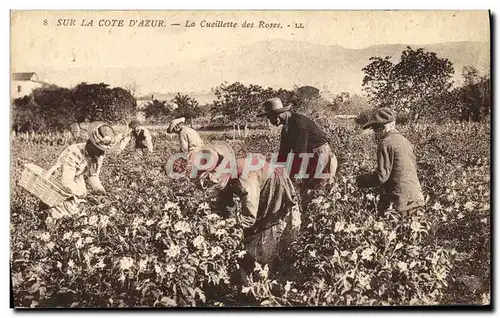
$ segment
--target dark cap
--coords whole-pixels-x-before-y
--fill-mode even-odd
[[[382,107],[373,112],[369,119],[369,121],[361,128],[366,129],[373,127],[375,125],[384,125],[393,121],[395,121],[395,116],[394,111],[390,108],[386,107]]]
[[[132,120],[129,124],[129,127],[133,129],[134,129],[139,126],[140,126],[140,121],[136,119]]]

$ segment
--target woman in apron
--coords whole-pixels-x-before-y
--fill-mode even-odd
[[[40,202],[40,207],[42,211],[46,211],[52,219],[58,219],[78,213],[78,204],[83,201],[87,194],[86,181],[90,184],[94,191],[104,194],[106,192],[101,183],[99,176],[105,154],[109,150],[114,146],[115,140],[115,134],[112,127],[102,122],[94,122],[88,126],[88,140],[83,143],[79,143],[71,145],[64,149],[58,158],[55,164],[48,172],[49,176],[61,167],[60,180],[64,190],[72,196],[58,206],[50,207]]]

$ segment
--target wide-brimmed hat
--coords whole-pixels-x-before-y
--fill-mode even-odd
[[[292,106],[291,105],[285,106],[283,106],[283,104],[280,98],[272,98],[267,100],[262,104],[263,106],[265,111],[258,114],[257,113],[257,117],[258,117],[271,116],[269,115],[275,116],[279,114],[290,110]]]
[[[134,129],[139,126],[140,126],[141,122],[139,120],[135,119],[133,120],[129,123],[129,127],[133,129]]]
[[[390,108],[386,107],[382,107],[373,112],[369,119],[369,120],[366,124],[362,126],[363,129],[367,129],[372,127],[376,125],[384,125],[393,121],[395,121],[395,116],[394,111]]]
[[[184,118],[186,117],[179,117],[181,118],[177,118],[171,121],[168,128],[167,129],[167,133],[172,133],[174,128],[179,124],[182,123],[184,123],[186,119]]]
[[[113,148],[115,144],[116,136],[114,131],[112,127],[105,123],[100,121],[96,121],[89,125],[87,130],[88,134],[88,138],[92,143],[94,145],[100,150],[107,151]]]

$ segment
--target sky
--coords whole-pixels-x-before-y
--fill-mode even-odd
[[[36,71],[41,80],[68,87],[83,81],[110,81],[116,85],[137,85],[140,91],[148,92],[151,82],[137,83],[134,75],[127,72],[127,68],[169,67],[174,68],[192,63],[221,51],[230,50],[259,41],[278,39],[301,41],[324,45],[338,45],[346,48],[359,49],[374,45],[389,44],[427,44],[462,41],[489,41],[489,23],[487,11],[190,11],[13,11],[11,15],[11,72]],[[163,20],[167,27],[129,27],[129,20]],[[219,21],[240,23],[237,28],[206,28],[200,26],[201,21]],[[98,26],[99,20],[124,20],[124,27],[112,27]],[[273,29],[256,28],[260,20],[269,23],[280,23],[283,28]],[[58,26],[58,19],[75,19],[75,26]],[[254,28],[242,28],[241,24],[246,21],[254,23]],[[93,26],[82,26],[82,20],[93,20]],[[185,27],[188,20],[195,23],[197,27]],[[300,29],[293,28],[294,23],[301,23],[304,27]],[[170,26],[177,22],[180,26]],[[123,70],[117,73],[116,69]]]

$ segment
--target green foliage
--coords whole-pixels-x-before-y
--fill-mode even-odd
[[[202,108],[200,106],[197,100],[187,95],[182,94],[178,93],[171,102],[176,103],[177,107],[173,112],[173,117],[185,117],[188,122],[192,122],[192,120],[203,114]]]
[[[481,121],[490,117],[491,107],[491,81],[489,75],[479,76],[478,72],[474,67],[466,66],[463,71],[464,85],[454,90],[454,96],[456,99],[456,107],[459,108],[455,112],[461,120]]]
[[[72,123],[79,122],[99,120],[110,122],[116,122],[125,121],[136,108],[136,102],[133,96],[127,91],[119,87],[111,88],[106,84],[91,84],[81,83],[72,89],[68,89],[54,86],[35,89],[29,96],[14,101],[13,115],[14,125],[22,125],[26,123],[30,123],[42,131],[59,131],[68,129]]]
[[[329,106],[334,113],[342,115],[342,114],[349,115],[357,115],[367,110],[372,110],[368,103],[365,97],[357,94],[350,94],[346,92],[342,92],[336,95],[331,102]]]
[[[310,100],[321,97],[320,96],[320,92],[319,89],[316,88],[311,86],[303,86],[296,89],[297,94],[306,100]]]
[[[161,168],[177,147],[177,141],[167,134],[152,133],[158,151],[147,156],[140,156],[128,151],[107,156],[102,172],[102,182],[110,192],[106,200],[82,205],[82,214],[72,219],[63,220],[56,226],[37,210],[37,202],[13,181],[11,199],[11,258],[14,306],[31,307],[62,306],[66,307],[213,306],[368,305],[489,304],[490,258],[490,127],[484,124],[457,123],[441,125],[421,124],[398,128],[415,146],[420,180],[428,201],[423,214],[414,219],[403,221],[394,213],[383,216],[376,215],[377,189],[357,189],[353,178],[360,170],[374,168],[376,147],[370,135],[363,134],[356,128],[341,127],[321,122],[339,159],[339,171],[334,184],[315,191],[312,200],[304,206],[301,233],[283,256],[284,263],[274,275],[264,264],[256,264],[251,284],[244,288],[236,286],[229,280],[237,259],[242,255],[239,244],[241,231],[234,219],[219,219],[213,198],[187,180],[172,180],[161,174]],[[48,168],[64,146],[34,144],[15,139],[12,145],[12,179],[19,179],[23,163],[28,161]],[[263,131],[251,133],[248,138],[230,143],[239,156],[249,152],[260,152],[269,157],[278,147],[278,132]],[[224,134],[201,134],[205,141],[224,140]]]
[[[150,122],[166,122],[170,120],[172,116],[173,110],[169,104],[165,101],[160,101],[156,99],[150,102],[145,106],[144,111],[146,119]]]
[[[363,89],[367,93],[371,103],[376,107],[390,107],[399,112],[408,112],[416,122],[421,115],[432,117],[434,115],[430,111],[440,96],[450,90],[452,83],[451,78],[454,71],[452,63],[446,58],[439,58],[434,52],[427,52],[421,48],[414,50],[409,46],[401,55],[400,61],[395,64],[390,61],[391,57],[374,57],[370,58],[371,63],[364,67],[365,76],[362,83]]]
[[[136,105],[136,101],[129,91],[118,87],[109,89],[109,85],[103,83],[97,84],[91,84],[81,83],[72,90],[73,95],[74,109],[76,110],[78,122],[100,120],[110,122],[115,122],[126,121],[131,114],[135,111]]]
[[[304,100],[297,92],[282,89],[264,88],[258,85],[252,85],[246,86],[241,83],[237,82],[229,85],[225,83],[213,89],[217,99],[213,102],[212,113],[225,116],[226,122],[240,125],[262,120],[255,115],[263,110],[262,103],[269,98],[279,97],[285,106],[292,104],[295,111],[299,111],[304,109]]]

